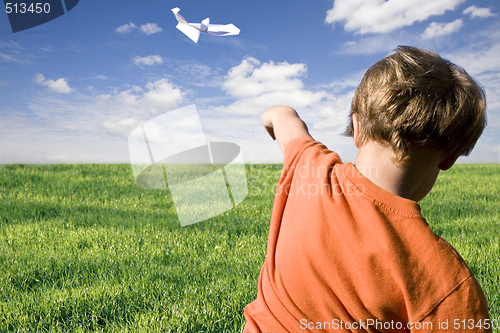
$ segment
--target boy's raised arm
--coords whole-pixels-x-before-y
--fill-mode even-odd
[[[262,122],[267,131],[273,139],[277,141],[279,146],[283,153],[285,153],[285,147],[290,141],[298,137],[305,136],[311,137],[309,133],[306,125],[300,118],[297,113],[293,108],[286,106],[280,106],[272,106],[264,112],[261,117]]]

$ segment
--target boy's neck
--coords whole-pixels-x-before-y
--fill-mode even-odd
[[[399,162],[395,161],[392,149],[389,145],[373,141],[369,141],[360,146],[354,163],[359,172],[377,186],[395,195],[418,202],[426,196],[432,188],[435,182],[440,170],[438,166],[441,160],[440,155],[427,151],[412,151],[410,156]]]

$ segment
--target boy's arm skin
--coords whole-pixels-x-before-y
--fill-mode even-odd
[[[306,125],[300,118],[295,110],[291,107],[279,105],[271,107],[264,112],[261,117],[261,121],[269,134],[273,139],[277,141],[279,146],[283,153],[285,152],[285,148],[289,142],[296,138],[303,136],[311,137],[309,133]]]

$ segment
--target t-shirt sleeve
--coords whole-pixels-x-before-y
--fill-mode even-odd
[[[326,146],[309,136],[302,136],[292,140],[286,145],[284,153],[284,161],[283,165],[285,169],[294,165],[297,164],[298,160],[302,158],[302,153],[309,148],[314,146],[320,151],[327,154],[333,154],[337,163],[339,162],[341,163],[340,157],[335,153],[329,150]]]
[[[286,145],[284,153],[284,159],[283,168],[278,186],[283,189],[278,188],[276,193],[283,193],[283,191],[287,192],[286,188],[288,185],[289,187],[296,169],[302,164],[317,159],[319,155],[329,155],[332,160],[330,161],[330,165],[337,163],[342,163],[338,154],[329,150],[326,146],[309,136],[302,136],[292,140]]]
[[[288,165],[291,161],[295,159],[296,155],[304,148],[308,147],[314,144],[314,143],[318,143],[312,138],[308,136],[302,136],[292,140],[285,146],[284,157],[284,165]]]
[[[435,309],[419,322],[420,329],[416,328],[411,332],[492,332],[492,324],[489,316],[487,303],[483,291],[475,278],[472,276],[467,279],[443,300]]]

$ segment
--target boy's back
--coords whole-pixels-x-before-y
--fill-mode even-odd
[[[440,57],[437,53],[409,47],[399,47],[396,53],[381,60],[367,71],[353,98],[348,135],[353,136],[358,152],[354,164],[343,164],[338,155],[312,139],[305,124],[293,109],[284,106],[272,107],[262,115],[262,121],[272,138],[276,139],[285,156],[282,176],[277,187],[270,228],[266,260],[260,273],[257,299],[245,309],[246,324],[244,332],[304,332],[308,331],[401,332],[426,332],[446,330],[478,332],[491,332],[486,301],[480,286],[461,257],[449,244],[433,233],[420,213],[418,202],[431,190],[440,171],[450,168],[460,155],[466,155],[471,151],[486,125],[484,91],[464,70]]]
[[[367,179],[351,164],[342,164],[338,155],[306,135],[293,140],[287,145],[282,176],[277,189],[271,222],[266,261],[259,279],[259,296],[245,311],[247,322],[245,332],[366,331],[402,332],[415,326],[415,331],[426,332],[441,328],[460,331],[473,320],[475,325],[489,318],[485,298],[473,275],[457,252],[447,243],[430,230],[416,202],[396,196],[377,187]]]

